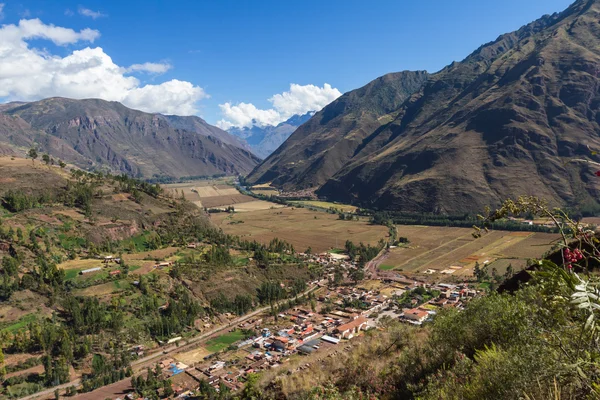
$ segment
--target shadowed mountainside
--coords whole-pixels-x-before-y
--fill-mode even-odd
[[[334,102],[292,135],[280,149],[256,168],[250,176],[251,182],[272,182],[287,189],[314,187],[320,196],[379,209],[444,212],[479,211],[487,205],[496,205],[504,198],[530,194],[542,197],[554,204],[580,206],[596,202],[600,187],[592,170],[587,164],[567,163],[571,158],[591,155],[587,147],[600,148],[600,98],[598,90],[600,83],[600,0],[579,0],[562,13],[544,17],[481,47],[461,62],[453,63],[439,72],[431,75],[400,104],[389,99],[403,98],[389,81],[383,84],[387,96],[382,96],[382,88],[375,92],[364,89],[389,76],[382,77],[363,88],[344,95],[339,101],[351,95],[361,98],[351,113]],[[353,120],[359,130],[343,136],[335,135],[339,130],[335,120],[347,121],[356,115],[369,117]],[[320,141],[313,137],[317,134],[331,138],[328,148],[317,148]],[[379,120],[373,121],[371,104],[381,105]],[[302,153],[311,161],[301,162]]]

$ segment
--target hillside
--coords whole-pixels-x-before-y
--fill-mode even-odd
[[[196,117],[180,117],[146,113],[130,109],[117,102],[110,102],[96,99],[76,100],[61,98],[51,98],[31,103],[11,103],[2,105],[0,109],[0,154],[12,154],[23,155],[31,146],[37,146],[40,152],[47,152],[53,157],[86,169],[106,170],[138,177],[166,176],[173,177],[247,173],[260,161],[234,137]]]
[[[544,17],[481,47],[461,62],[456,62],[429,77],[400,104],[391,104],[384,121],[370,125],[356,122],[365,131],[353,136],[354,142],[349,146],[347,136],[340,140],[336,119],[347,119],[350,114],[334,102],[296,132],[280,149],[250,174],[250,182],[272,182],[287,189],[314,187],[319,195],[334,200],[380,209],[441,212],[480,211],[487,205],[497,205],[503,198],[532,194],[545,198],[551,203],[580,207],[596,207],[600,186],[587,164],[566,163],[572,158],[590,154],[589,148],[600,149],[599,130],[598,64],[600,60],[600,2],[596,0],[579,0],[562,13]],[[379,92],[349,92],[361,98],[356,113],[370,112],[369,102],[380,105]],[[326,148],[316,134],[330,139]],[[303,154],[309,159],[306,163],[300,162]]]
[[[225,327],[236,318],[262,305],[259,288],[272,281],[286,299],[288,293],[280,288],[316,278],[316,272],[289,255],[290,245],[282,241],[266,246],[224,234],[213,226],[207,216],[200,208],[165,191],[161,187],[123,176],[87,173],[80,170],[45,165],[37,161],[11,157],[0,157],[0,335],[3,339],[0,348],[0,398],[18,398],[67,382],[73,382],[72,392],[88,392],[117,381],[129,388],[129,377],[150,365],[169,350],[159,345],[171,337],[184,336],[189,339],[210,328]],[[263,254],[260,264],[252,259]],[[142,348],[136,355],[131,348]]]
[[[263,126],[265,127],[256,126],[240,128],[234,127],[229,129],[228,132],[244,140],[256,155],[262,158],[266,158],[272,153],[301,125],[311,118],[314,112],[310,112],[303,115],[295,115],[283,122],[275,126]]]
[[[401,72],[386,75],[373,81],[361,88],[345,94],[318,112],[307,122],[301,126],[272,154],[248,176],[248,180],[253,183],[265,183],[270,182],[285,189],[314,187],[322,185],[340,168],[349,161],[371,133],[393,118],[393,113],[416,91],[422,86],[427,78],[427,72]]]

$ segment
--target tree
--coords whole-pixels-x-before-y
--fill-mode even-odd
[[[32,147],[28,152],[28,156],[32,159],[32,163],[34,163],[35,159],[39,158],[38,157],[38,153],[36,148]]]
[[[64,169],[66,167],[66,163],[63,161],[59,159],[58,164],[61,169]]]
[[[360,268],[355,268],[351,270],[349,275],[351,279],[355,282],[355,284],[364,279],[365,275],[364,270]]]
[[[42,161],[47,165],[51,164],[50,163],[50,156],[46,153],[42,155]]]
[[[247,376],[246,384],[242,392],[242,398],[250,400],[258,400],[261,396],[261,392],[258,385],[259,375],[252,373]]]
[[[3,379],[6,372],[5,366],[4,363],[5,362],[4,358],[4,354],[1,348],[0,349],[0,379]]]
[[[510,279],[514,274],[514,270],[512,266],[512,264],[509,264],[506,271],[504,276],[506,280],[507,279]]]

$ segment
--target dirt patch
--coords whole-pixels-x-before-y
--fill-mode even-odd
[[[207,197],[201,197],[201,202],[203,207],[210,208],[220,207],[232,205],[235,205],[239,203],[245,203],[252,202],[255,198],[245,195],[241,194],[234,189],[235,193],[221,196]]]
[[[89,400],[108,399],[106,398],[114,399],[118,397],[122,397],[133,390],[131,383],[131,379],[126,379],[110,385],[108,385],[88,393],[76,395],[70,399],[77,400]]]
[[[190,351],[181,353],[175,355],[174,358],[178,361],[191,366],[197,363],[203,362],[205,357],[211,354],[209,351],[202,347],[198,347]]]

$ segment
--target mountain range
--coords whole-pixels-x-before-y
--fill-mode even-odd
[[[254,153],[256,155],[263,159],[269,156],[274,151],[301,125],[310,119],[314,115],[314,111],[301,115],[295,115],[283,122],[275,126],[268,125],[264,126],[259,126],[255,125],[251,127],[233,127],[227,130],[229,133],[244,140],[249,146]]]
[[[537,195],[554,204],[577,206],[596,204],[600,194],[600,184],[590,164],[570,161],[574,158],[588,157],[600,161],[589,149],[600,149],[600,0],[578,0],[563,12],[545,16],[519,29],[482,46],[460,62],[454,62],[437,73],[404,72],[385,75],[356,90],[347,93],[317,113],[248,176],[249,183],[268,183],[289,190],[312,188],[321,197],[377,209],[448,213],[481,210],[487,205],[494,206],[506,198],[522,195]]]
[[[185,117],[146,113],[130,109],[119,103],[96,99],[78,100],[62,98],[50,98],[30,103],[15,102],[0,105],[0,154],[24,154],[30,147],[38,147],[40,152],[47,152],[53,157],[86,169],[99,169],[146,178],[158,176],[163,177],[207,176],[221,174],[235,175],[248,173],[261,160],[250,151],[248,146],[235,137],[195,116]]]

